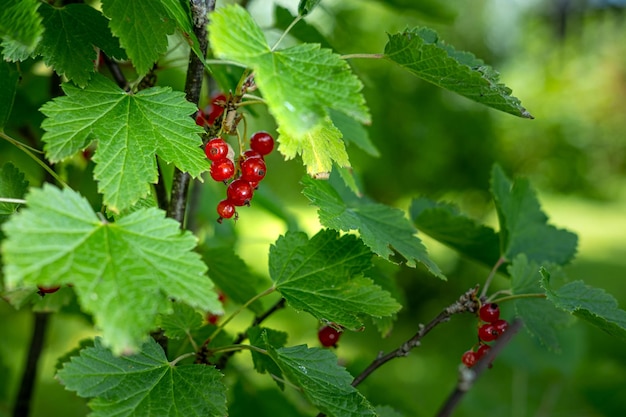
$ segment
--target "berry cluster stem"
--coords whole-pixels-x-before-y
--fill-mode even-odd
[[[506,261],[505,257],[500,257],[495,264],[489,274],[486,280],[481,293],[480,297],[481,299],[485,298],[490,285],[497,272],[501,265],[505,263]]]

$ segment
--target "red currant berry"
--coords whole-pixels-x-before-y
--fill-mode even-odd
[[[337,343],[341,335],[341,332],[334,328],[330,326],[325,326],[320,328],[318,332],[318,338],[323,347],[327,347],[336,346]]]
[[[270,134],[264,131],[260,131],[252,135],[250,141],[250,145],[251,149],[257,151],[262,155],[266,155],[272,152],[274,145],[274,140]]]
[[[220,291],[218,291],[218,302],[219,300],[221,304],[224,304],[226,302],[227,298],[226,294]]]
[[[249,183],[253,190],[257,190],[258,189],[258,185],[259,183],[254,181],[250,181]]]
[[[43,296],[45,294],[49,294],[57,292],[60,288],[60,286],[47,287],[39,286],[38,287],[38,293]]]
[[[482,306],[479,311],[479,316],[481,320],[488,323],[492,323],[499,319],[500,313],[499,306],[495,303],[489,303]]]
[[[228,200],[223,200],[218,203],[217,208],[217,212],[220,216],[218,220],[221,224],[221,220],[225,218],[227,219],[231,218],[236,214],[235,205],[231,202]]]
[[[485,344],[481,344],[477,350],[476,353],[476,360],[478,360],[482,358],[490,349],[491,348],[490,346]]]
[[[204,127],[207,123],[204,112],[202,110],[198,110],[195,117],[195,121],[198,126]]]
[[[230,183],[227,189],[227,196],[230,201],[236,206],[250,205],[248,204],[252,198],[253,190],[248,181],[243,179],[239,178]]]
[[[210,174],[212,178],[216,181],[224,181],[230,179],[234,174],[235,169],[232,160],[225,158],[221,159],[213,162],[210,169]]]
[[[507,330],[508,326],[508,322],[500,319],[492,323],[495,328],[495,329],[498,334],[498,336],[502,334]]]
[[[493,324],[489,323],[482,325],[478,330],[478,335],[480,339],[481,340],[485,342],[490,342],[494,340],[496,340],[499,335],[499,334],[496,328]]]
[[[221,316],[216,314],[208,313],[206,319],[209,324],[216,325],[218,321]]]
[[[207,142],[205,149],[205,153],[208,159],[212,161],[217,161],[223,158],[227,157],[229,150],[228,144],[221,138],[214,138]]]
[[[241,164],[241,178],[249,182],[259,182],[265,177],[266,173],[266,164],[262,158],[249,158],[244,160]]]
[[[252,158],[263,158],[263,156],[258,152],[254,150],[250,149],[248,150],[247,150],[242,154],[242,158],[240,158],[241,163],[242,162],[247,159]]]
[[[207,114],[207,119],[208,123],[212,125],[224,112],[224,107],[220,103],[226,102],[226,96],[223,94],[217,94],[213,99],[210,106],[207,106],[208,108],[204,110]]]
[[[470,350],[471,351],[466,351],[462,356],[462,362],[466,367],[470,368],[474,366],[478,359],[476,353]]]

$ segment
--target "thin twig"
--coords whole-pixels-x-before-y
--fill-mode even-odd
[[[22,204],[26,204],[26,200],[22,199],[10,198],[0,197],[0,203],[9,203]]]
[[[383,54],[364,54],[361,53],[357,54],[351,54],[341,55],[340,58],[345,60],[350,59],[354,59],[358,58],[363,59],[381,59],[385,57],[385,55]]]
[[[34,385],[36,380],[38,364],[43,348],[45,339],[45,335],[48,323],[49,313],[36,312],[34,315],[34,325],[25,367],[13,411],[13,417],[21,417],[28,416],[30,412],[30,407]]]
[[[436,417],[449,417],[460,402],[463,397],[473,385],[478,378],[492,363],[496,357],[512,339],[515,334],[521,329],[522,321],[517,318],[498,339],[494,345],[487,352],[476,364],[473,368],[469,369],[463,366],[460,369],[459,380],[455,388],[443,405]]]
[[[189,185],[191,180],[191,176],[175,167],[170,201],[167,213],[168,216],[180,222],[182,228],[184,223]],[[198,39],[201,52],[204,58],[206,56],[208,45],[207,29],[208,21],[208,14],[214,10],[215,6],[215,0],[189,0],[191,8],[193,27],[194,33]],[[201,59],[191,50],[188,66],[185,87],[186,99],[190,102],[198,106],[204,75],[204,65]]]
[[[480,299],[486,297],[487,292],[492,281],[501,265],[505,263],[506,261],[505,257],[500,257],[495,264],[490,272],[482,289],[482,291],[480,295]]]
[[[115,81],[120,88],[126,91],[129,91],[129,84],[119,65],[105,54],[104,52],[100,51],[104,61],[112,76]]]

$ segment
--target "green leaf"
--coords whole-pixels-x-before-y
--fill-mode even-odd
[[[317,7],[321,0],[300,0],[299,4],[298,5],[298,14],[303,17],[309,14],[313,9]]]
[[[358,230],[365,244],[378,255],[389,261],[396,251],[406,260],[408,266],[413,267],[419,262],[426,266],[431,273],[442,279],[446,279],[436,264],[429,258],[425,248],[420,240],[416,235],[416,230],[406,218],[401,210],[370,201],[364,198],[358,198],[344,187],[337,183],[331,184],[326,181],[314,180],[305,176],[302,181],[304,185],[303,194],[319,207],[318,214],[321,222],[324,226],[337,230],[347,231]],[[340,189],[341,193],[336,190]]]
[[[166,7],[159,1],[146,2],[145,0],[102,0],[102,8],[105,15],[111,19],[109,25],[113,34],[120,39],[120,43],[127,53],[139,75],[141,76],[147,73],[153,65],[167,49],[168,43],[167,35],[173,34],[176,28],[176,21],[171,18]]]
[[[555,352],[560,352],[561,348],[559,337],[559,330],[571,322],[571,316],[559,310],[549,301],[544,298],[518,298],[513,301],[517,315],[523,320],[526,330],[543,345]],[[511,290],[513,295],[538,294],[544,294],[545,292],[540,284],[541,275],[540,268],[536,263],[528,261],[525,255],[521,254],[516,257],[508,269],[511,279]],[[551,318],[546,321],[546,317]]]
[[[232,247],[219,247],[217,248],[203,248],[201,252],[203,258],[209,269],[209,275],[214,283],[231,299],[236,303],[243,305],[252,298],[270,286],[271,284],[264,279],[253,273],[240,257],[235,253]],[[260,301],[256,301],[247,307],[257,315],[263,314],[264,310],[263,306]]]
[[[378,417],[403,417],[403,414],[400,413],[393,409],[392,407],[388,406],[378,406],[376,408],[375,407]]]
[[[499,74],[471,53],[457,51],[451,46],[440,40],[436,32],[428,28],[414,28],[390,36],[384,52],[386,58],[398,64],[420,78],[433,84],[459,94],[480,103],[501,111],[525,118],[534,118],[521,105],[520,100],[510,95],[512,90],[499,82]]]
[[[93,158],[96,163],[94,175],[99,182],[98,189],[104,196],[104,202],[112,212],[119,212],[132,205],[150,192],[149,183],[154,183],[158,180],[155,154],[196,178],[210,167],[200,146],[202,142],[197,134],[203,131],[189,116],[196,111],[195,106],[186,101],[183,92],[172,92],[170,88],[154,87],[132,94],[124,92],[111,81],[96,74],[86,89],[82,90],[70,84],[62,85],[66,96],[57,98],[43,106],[40,110],[48,117],[41,126],[46,130],[43,137],[47,157],[53,162],[65,159],[88,146],[94,139],[98,141],[98,147]]]
[[[270,275],[277,289],[293,308],[308,312],[320,320],[337,324],[353,330],[357,330],[364,326],[360,316],[366,315],[377,317],[388,316],[398,311],[401,306],[392,298],[390,294],[374,284],[370,279],[361,275],[371,267],[371,253],[355,235],[345,235],[340,237],[336,231],[322,230],[309,240],[305,234],[300,232],[290,232],[279,238],[275,244],[271,246],[269,263]]]
[[[202,53],[198,39],[195,34],[191,19],[189,7],[189,2],[177,0],[162,0],[161,2],[162,6],[166,9],[170,17],[175,20],[179,29],[182,33],[183,37],[200,60],[205,64],[205,57]]]
[[[279,331],[267,328],[262,328],[257,326],[248,328],[247,334],[251,345],[267,350],[270,347],[275,349],[284,347],[287,342],[288,336],[286,332]],[[267,355],[262,354],[254,350],[250,350],[254,365],[256,371],[262,374],[267,372],[268,373],[282,379],[283,374],[281,370],[273,360]],[[281,389],[284,389],[284,383],[278,379],[274,379]]]
[[[210,28],[210,41],[214,52],[217,57],[242,63],[254,70],[255,81],[279,127],[279,150],[289,159],[300,153],[310,175],[330,172],[333,160],[342,167],[348,165],[347,155],[339,131],[332,124],[328,116],[330,108],[339,111],[363,123],[370,122],[370,116],[361,92],[362,84],[352,72],[348,64],[332,51],[315,44],[304,44],[277,51],[270,49],[261,30],[244,9],[234,4],[217,10],[212,16]],[[234,32],[233,27],[239,28]]]
[[[332,49],[332,47],[326,38],[319,31],[315,26],[308,24],[304,19],[300,19],[289,31],[289,35],[303,42],[315,43],[320,44],[322,48],[327,48]],[[276,28],[284,31],[292,24],[296,16],[292,15],[288,9],[276,4],[274,6],[274,25]]]
[[[354,119],[344,114],[337,111],[331,110],[330,115],[332,122],[341,132],[346,143],[355,145],[370,155],[376,157],[380,156],[379,151],[371,141],[368,132],[363,126]]]
[[[74,391],[81,397],[97,397],[89,403],[94,417],[107,416],[147,416],[151,415],[168,416],[205,416],[222,417],[227,415],[226,402],[226,389],[221,380],[223,375],[214,368],[204,365],[191,365],[173,366],[168,362],[162,349],[154,340],[150,339],[143,345],[138,353],[130,356],[117,357],[109,350],[104,347],[101,341],[97,338],[94,346],[83,349],[78,357],[74,357],[57,373],[57,377],[69,390]]]
[[[26,181],[23,173],[11,163],[7,161],[0,169],[0,197],[9,198],[22,199],[26,193],[28,186],[28,181]],[[16,212],[20,205],[15,203],[10,203],[0,202],[0,224],[9,216]]]
[[[125,58],[125,52],[119,47],[119,43],[112,35],[108,27],[108,20],[97,10],[85,4],[70,4],[62,8],[57,8],[43,3],[40,9],[45,30],[44,36],[36,49],[35,54],[43,56],[44,62],[55,69],[58,74],[63,74],[69,79],[81,87],[86,87],[94,71],[94,61],[99,58],[95,47],[102,49],[109,56],[120,59]]]
[[[203,317],[196,310],[189,306],[179,302],[175,302],[173,305],[173,310],[170,314],[160,315],[158,323],[158,327],[163,330],[166,336],[171,339],[180,339],[190,337],[194,331],[203,326]]]
[[[275,349],[271,347],[268,348],[269,355],[292,383],[301,388],[304,395],[309,401],[321,411],[331,417],[353,417],[376,416],[375,411],[364,396],[357,391],[351,384],[353,378],[345,369],[337,364],[337,357],[328,350],[317,348],[309,348],[304,345]]]
[[[574,315],[586,321],[599,328],[607,333],[620,339],[626,342],[626,311],[619,308],[616,299],[602,289],[592,287],[585,284],[581,281],[575,281],[564,285],[557,290],[553,289],[550,283],[551,277],[550,273],[542,267],[541,272],[542,277],[541,281],[541,285],[545,288],[547,297],[558,308]]]
[[[11,113],[18,84],[20,79],[20,75],[15,64],[0,59],[0,92],[2,90],[3,98],[0,102],[0,132],[4,131],[4,129]]]
[[[35,0],[4,0],[2,7],[0,9],[0,36],[3,40],[2,45],[4,49],[3,54],[5,59],[13,61],[24,60],[32,53],[40,38],[43,31],[41,23],[42,19],[37,11],[42,2]]]
[[[181,232],[179,223],[166,217],[159,209],[139,210],[113,224],[100,220],[86,199],[70,189],[61,190],[45,184],[43,189],[33,189],[27,197],[27,206],[2,226],[7,237],[2,246],[5,280],[8,289],[21,285],[37,285],[52,286],[72,283],[82,309],[94,315],[95,325],[101,329],[105,341],[117,354],[135,350],[155,324],[157,314],[172,311],[172,298],[203,310],[221,313],[222,309],[215,292],[211,290],[214,284],[205,276],[206,267],[196,253],[192,252],[196,239],[188,232]]]
[[[497,262],[500,256],[499,237],[494,230],[486,226],[482,225],[460,213],[457,207],[447,203],[435,202],[426,198],[418,198],[413,200],[409,211],[412,221],[420,231],[449,247],[470,258],[492,266]]]
[[[547,224],[548,218],[542,211],[536,196],[530,185],[529,181],[525,179],[517,179],[512,184],[499,166],[495,165],[492,170],[491,191],[494,198],[500,225],[500,235],[501,255],[510,261],[520,254],[525,254],[529,261],[533,261],[539,264],[547,262],[562,265],[572,260],[575,256],[577,244],[577,236],[573,233]]]

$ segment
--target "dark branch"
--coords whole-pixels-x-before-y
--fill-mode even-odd
[[[100,55],[102,56],[104,61],[112,76],[115,81],[120,88],[126,91],[130,90],[129,89],[129,85],[125,77],[118,64],[106,55],[104,52],[100,51]]]
[[[44,345],[45,335],[49,317],[49,313],[36,312],[34,315],[34,324],[31,341],[21,382],[13,410],[13,417],[24,417],[29,415],[30,411],[30,407],[34,384],[36,380],[38,364]]]
[[[179,221],[183,228],[188,191],[191,178],[189,174],[181,171],[176,167],[174,174],[171,196],[167,216]],[[207,52],[208,42],[207,31],[208,17],[208,13],[214,10],[215,6],[215,0],[190,0],[194,33],[198,39],[201,52],[205,57]],[[204,75],[204,65],[198,56],[191,50],[190,55],[185,86],[186,100],[198,106]]]
[[[479,360],[473,368],[469,369],[463,366],[460,368],[459,379],[457,385],[446,401],[437,415],[437,417],[449,417],[460,402],[463,397],[469,390],[484,371],[490,366],[496,357],[512,339],[521,328],[523,323],[517,318],[498,339],[488,352]]]

